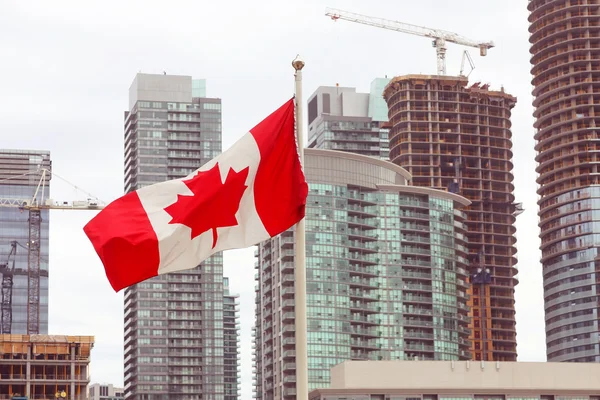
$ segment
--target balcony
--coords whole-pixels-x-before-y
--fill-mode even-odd
[[[284,363],[282,369],[285,373],[286,371],[288,372],[295,371],[296,369],[296,364],[294,363]]]

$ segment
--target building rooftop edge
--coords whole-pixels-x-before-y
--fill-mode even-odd
[[[43,150],[23,149],[6,149],[0,148],[0,154],[8,154],[12,153],[17,154],[32,154],[30,153],[41,154],[49,155],[51,154],[50,150]]]
[[[316,389],[311,393],[364,393],[369,391],[397,393],[406,392],[425,392],[433,390],[446,393],[541,393],[546,394],[560,392],[600,392],[600,380],[596,379],[600,372],[600,363],[530,362],[519,362],[497,361],[488,362],[474,361],[345,361],[331,369],[332,379],[330,388]],[[405,379],[396,379],[402,375]]]
[[[416,74],[409,74],[407,75],[402,75],[396,76],[390,80],[384,89],[383,94],[384,98],[387,98],[388,92],[394,83],[411,80],[429,80],[452,81],[456,81],[461,83],[465,88],[469,82],[467,77],[459,76],[432,75]],[[492,96],[501,96],[516,102],[518,98],[508,93],[503,91],[483,89],[479,87],[474,87],[472,86],[466,89],[470,89],[475,93],[486,94]]]
[[[321,155],[348,159],[368,163],[382,167],[394,172],[404,177],[408,181],[412,180],[412,175],[405,169],[391,162],[372,157],[354,153],[332,150],[309,148],[304,148],[304,154],[317,156]]]
[[[140,72],[136,73],[136,76],[140,75],[149,76],[164,76],[181,77],[190,78],[196,80],[206,80],[206,78],[199,78],[195,79],[191,76],[193,75],[182,74],[178,74],[158,73],[147,73]]]
[[[95,343],[95,336],[75,335],[48,335],[34,334],[30,335],[22,334],[0,334],[0,343],[12,342],[17,343],[25,343],[23,342],[37,343]]]
[[[424,194],[431,195],[437,195],[457,202],[465,206],[469,206],[472,202],[468,199],[460,195],[450,192],[433,188],[424,187],[408,185],[377,185],[378,188],[385,190],[392,191],[407,192]]]

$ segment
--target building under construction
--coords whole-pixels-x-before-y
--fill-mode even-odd
[[[0,335],[0,400],[10,399],[14,396],[25,396],[30,399],[53,399],[57,398],[73,400],[87,400],[86,391],[89,380],[90,353],[94,343],[94,338],[89,336],[37,335]]]
[[[475,360],[517,361],[514,298],[514,288],[517,283],[515,217],[521,208],[514,204],[514,195],[510,112],[516,103],[516,98],[502,91],[489,91],[487,85],[474,84],[469,86],[467,77],[408,75],[393,78],[385,89],[384,96],[388,105],[391,128],[390,137],[390,160],[408,170],[412,175],[412,184],[459,193],[473,202],[466,210],[471,273],[470,300],[471,312],[471,352]],[[473,284],[474,279],[480,278],[480,283]]]

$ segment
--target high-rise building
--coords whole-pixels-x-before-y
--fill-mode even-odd
[[[162,275],[125,289],[124,341],[125,398],[129,400],[172,400],[225,399],[224,367],[223,262],[222,253],[218,253],[208,259],[195,269]],[[188,76],[137,74],[130,90],[129,111],[125,113],[125,190],[128,192],[156,182],[185,177],[221,152],[221,99],[205,97],[205,81],[193,80]]]
[[[87,386],[90,380],[89,370],[91,351],[94,345],[94,336],[36,335],[0,335],[0,399],[4,400],[13,399],[48,399],[87,400]]]
[[[120,400],[124,399],[124,390],[121,388],[116,388],[111,384],[102,384],[97,383],[91,384],[88,388],[88,400]]]
[[[466,292],[467,282],[464,213],[460,210],[470,202],[455,194],[433,189],[407,186],[410,175],[407,171],[389,162],[372,157],[330,150],[306,149],[304,166],[309,186],[306,215],[306,251],[308,323],[309,385],[311,389],[329,386],[331,367],[346,360],[458,360],[470,358]],[[295,266],[294,233],[293,228],[259,245],[257,267],[255,346],[255,397],[264,400],[295,399],[295,343],[294,272]]]
[[[539,219],[544,286],[547,355],[548,361],[600,362],[598,304],[600,264],[598,260],[600,243],[600,162],[599,110],[600,98],[598,84],[600,80],[600,3],[596,0],[556,0],[552,1],[530,0],[528,4],[529,11],[533,96],[537,158]]]
[[[514,196],[510,111],[516,105],[516,98],[505,92],[488,90],[488,85],[473,84],[469,86],[467,77],[408,75],[393,78],[385,89],[384,96],[388,105],[391,126],[390,139],[390,160],[412,173],[412,185],[439,189],[461,194],[472,202],[466,209],[471,282],[469,289],[472,339],[471,352],[475,360],[517,361],[514,291],[517,283],[515,221],[521,209]]]
[[[224,332],[224,377],[225,393],[224,400],[238,400],[240,392],[240,380],[239,376],[240,356],[239,358],[240,351],[239,306],[238,295],[230,293],[229,286],[229,278],[223,277],[224,295],[223,316]]]
[[[206,98],[206,80],[193,80],[188,76],[160,75],[143,74],[138,73],[131,86],[129,94],[129,111],[125,112],[125,191],[129,192],[151,184],[177,178],[183,178],[221,153],[221,99]]]
[[[388,160],[388,143],[387,106],[382,96],[382,92],[389,80],[385,78],[377,78],[372,82],[370,93],[357,93],[355,88],[337,86],[333,87],[321,86],[310,97],[308,101],[308,147],[351,152]]]
[[[6,265],[6,269],[0,269],[0,275],[11,273],[13,282],[12,291],[12,297],[3,287],[2,292],[2,304],[11,305],[11,313],[5,313],[5,320],[0,326],[10,327],[10,331],[3,333],[22,334],[28,334],[28,266],[29,212],[22,212],[17,208],[2,208],[2,202],[8,203],[12,199],[32,199],[38,187],[42,174],[41,169],[51,170],[50,152],[46,151],[22,150],[0,150],[0,265]],[[39,304],[37,308],[39,313],[39,331],[34,333],[48,334],[48,310],[49,238],[49,210],[41,210],[41,228],[39,290]],[[47,183],[39,192],[40,197],[48,198],[50,189]],[[8,260],[9,255],[12,250],[14,242],[15,254]],[[6,315],[12,314],[12,319]],[[51,176],[47,175],[48,181]]]

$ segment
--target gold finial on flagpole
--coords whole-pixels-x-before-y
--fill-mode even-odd
[[[305,65],[305,63],[299,54],[298,54],[294,60],[292,61],[292,65],[296,71],[298,71],[302,70]]]

